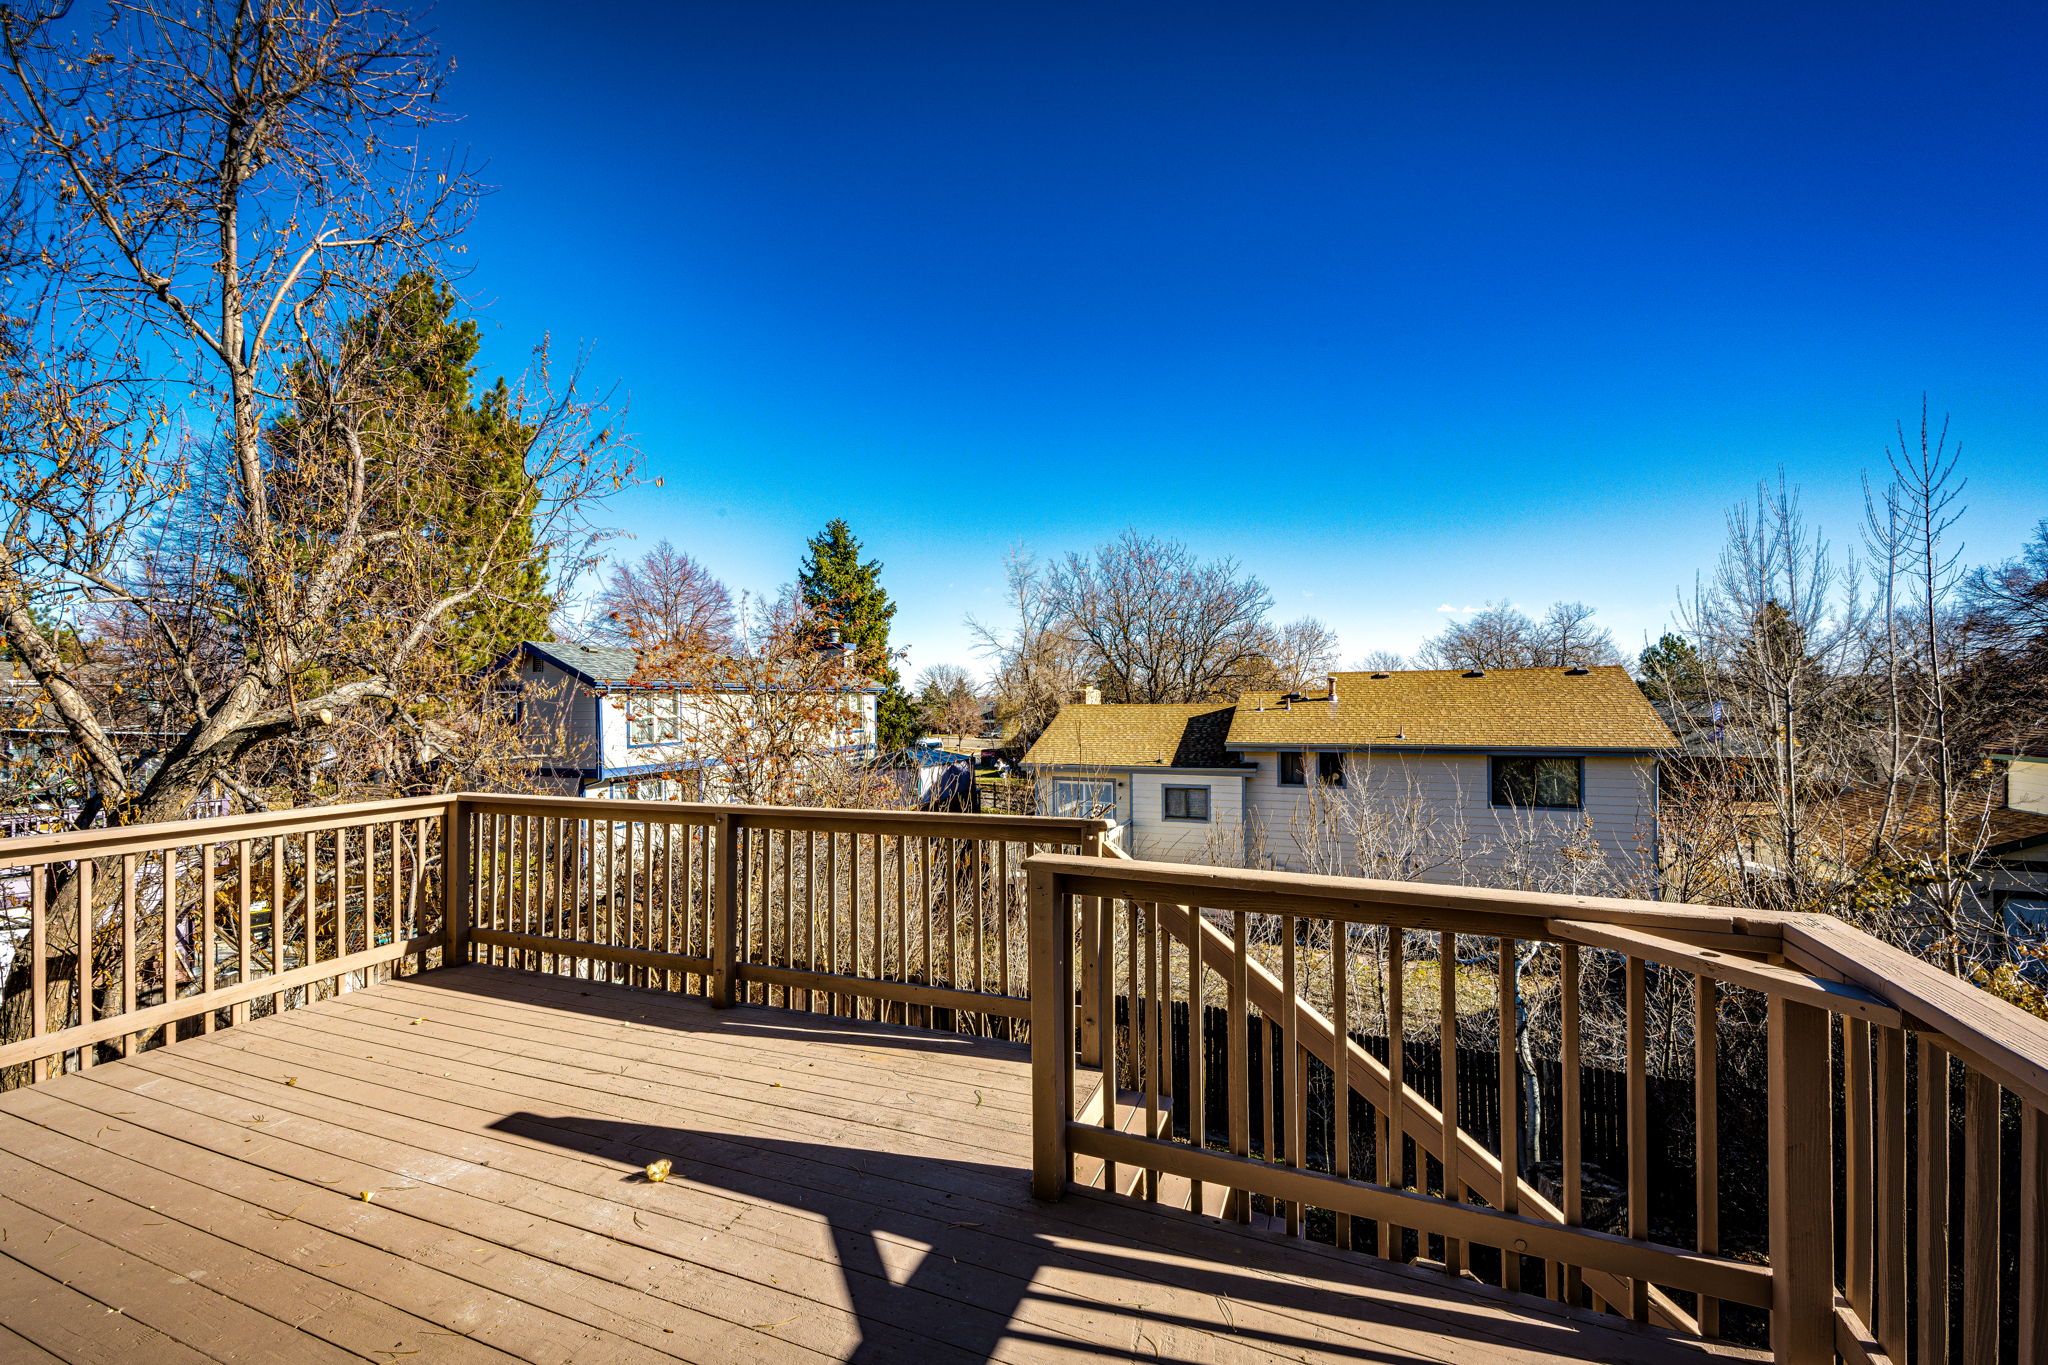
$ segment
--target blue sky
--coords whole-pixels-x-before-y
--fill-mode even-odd
[[[1315,613],[1339,629],[1347,659],[1371,648],[1409,649],[1445,622],[1438,606],[1585,599],[1628,649],[1663,627],[1679,589],[1713,559],[1725,507],[1782,466],[1840,541],[1853,537],[1863,471],[1925,392],[1965,442],[1968,556],[2005,558],[2048,510],[2047,84],[2037,76],[2048,15],[2036,6],[1363,4],[798,4],[635,6],[444,3],[428,19],[457,65],[446,103],[491,184],[466,256],[493,366],[517,369],[540,332],[590,351],[590,375],[627,395],[651,485],[617,499],[609,518],[647,543],[665,535],[737,587],[769,592],[792,577],[806,535],[839,514],[883,561],[911,666],[975,661],[962,618],[997,611],[1004,548],[1084,549],[1131,525],[1238,558],[1273,589],[1281,616]]]

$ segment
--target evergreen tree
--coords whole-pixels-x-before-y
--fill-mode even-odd
[[[1705,694],[1705,666],[1697,650],[1684,636],[1668,632],[1654,644],[1644,649],[1638,659],[1639,684],[1646,694],[1655,700],[1691,701],[1699,699]]]
[[[438,439],[441,457],[425,467],[389,468],[381,485],[390,490],[386,513],[395,524],[419,528],[425,542],[418,554],[392,557],[399,570],[451,587],[467,583],[488,566],[488,590],[452,612],[440,635],[442,654],[452,671],[473,673],[521,641],[549,639],[548,552],[536,546],[530,518],[540,495],[525,466],[533,431],[511,418],[512,396],[502,377],[479,395],[474,389],[480,335],[475,321],[455,318],[456,295],[430,274],[419,272],[401,277],[373,311],[348,324],[337,363],[360,366],[394,422],[406,424],[411,440],[393,439],[391,451],[415,445],[420,428],[430,428]],[[285,418],[272,431],[272,447],[283,465],[300,434],[295,418]],[[396,458],[377,448],[374,425],[368,451],[371,459]],[[302,365],[294,376],[302,384],[310,381]]]
[[[882,566],[878,560],[861,561],[862,546],[844,519],[834,518],[808,545],[808,557],[799,571],[798,585],[802,600],[819,621],[839,630],[842,641],[854,647],[863,669],[885,688],[877,703],[877,741],[883,749],[899,748],[914,742],[920,729],[914,700],[904,692],[889,647],[889,628],[896,609],[878,580]]]

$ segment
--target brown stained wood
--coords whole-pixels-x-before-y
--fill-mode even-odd
[[[1352,1153],[1350,1051],[1348,1046],[1333,1052],[1332,1109],[1332,1174],[1340,1180],[1350,1178]],[[1351,1036],[1348,925],[1325,924],[1329,936],[1331,983],[1331,1018],[1336,1037],[1348,1041]],[[1354,1247],[1356,1234],[1349,1213],[1339,1210],[1336,1219],[1336,1244],[1341,1248]],[[1241,924],[1243,916],[1232,917]]]
[[[2018,1259],[2016,1288],[2019,1365],[2048,1365],[2048,1115],[2032,1107],[2022,1106],[2020,1129]]]
[[[1718,1072],[1719,992],[1715,979],[1701,975],[1694,978],[1695,1247],[1704,1254],[1719,1253],[1719,1153]],[[1710,1297],[1701,1298],[1696,1314],[1702,1336],[1719,1336],[1720,1304]]]
[[[1440,1085],[1440,1111],[1441,1133],[1438,1150],[1442,1158],[1442,1199],[1448,1204],[1458,1204],[1462,1196],[1456,1155],[1460,1142],[1458,1105],[1457,963],[1456,934],[1446,933],[1439,935],[1438,958]],[[1458,1240],[1448,1232],[1444,1234],[1442,1260],[1448,1272],[1454,1276],[1463,1273],[1463,1250]]]
[[[1873,1141],[1874,1185],[1873,1275],[1877,1302],[1873,1328],[1889,1353],[1904,1358],[1907,1349],[1906,1250],[1910,1232],[1907,1216],[1906,1128],[1909,1099],[1906,1086],[1904,1034],[1899,1029],[1876,1028],[1876,1053],[1873,1082],[1875,1117]]]
[[[2000,1254],[1999,1248],[2001,1099],[1996,1081],[1970,1070],[1964,1080],[1963,1191],[1963,1239],[1961,1269],[1963,1303],[1961,1352],[1966,1360],[1992,1361],[1998,1353]]]
[[[1914,1317],[1917,1361],[1946,1361],[1949,1343],[1949,1202],[1950,1086],[1948,1055],[1923,1035],[1917,1040],[1915,1114],[1916,1123],[1915,1214],[1917,1239],[1915,1249]]]
[[[359,803],[345,806],[276,810],[224,817],[110,827],[7,839],[0,843],[0,870],[84,857],[107,858],[125,854],[141,854],[199,842],[281,837],[302,833],[311,828],[326,829],[357,825],[411,813],[437,813],[445,807],[451,798],[439,796]]]
[[[1624,977],[1625,1008],[1627,1165],[1626,1178],[1627,1227],[1630,1238],[1646,1239],[1649,1231],[1649,1139],[1647,1074],[1646,966],[1642,959],[1630,956],[1625,962]],[[1629,1284],[1627,1315],[1640,1322],[1647,1318],[1649,1282],[1637,1276]]]
[[[1578,947],[1567,944],[1560,949],[1562,1111],[1561,1138],[1563,1171],[1562,1220],[1571,1227],[1583,1223],[1583,1170],[1582,1137],[1583,1125],[1580,1021],[1581,1001],[1581,965]],[[1567,1262],[1563,1276],[1566,1301],[1576,1306],[1580,1301],[1581,1267]]]
[[[1072,1037],[1073,1033],[1069,901],[1057,891],[1052,873],[1034,870],[1030,875],[1031,976],[1039,987],[1031,1000],[1032,1052],[1032,1195],[1048,1202],[1062,1198],[1073,1173],[1067,1126],[1073,1103]]]
[[[1844,1297],[1862,1322],[1873,1318],[1874,1217],[1873,1200],[1873,1117],[1871,1106],[1869,1025],[1860,1019],[1843,1019],[1839,1035],[1842,1059],[1844,1207]]]
[[[48,1031],[47,999],[48,995],[46,907],[46,869],[40,865],[32,869],[30,892],[30,927],[25,948],[30,958],[31,978],[31,1036],[38,1039]],[[90,992],[90,951],[79,954],[77,977],[81,994]],[[35,1060],[34,1079],[39,1082],[48,1076],[48,1057],[39,1057]]]
[[[1386,991],[1389,1041],[1387,1102],[1383,1110],[1385,1119],[1380,1184],[1406,1189],[1406,1127],[1401,1105],[1406,1087],[1405,1027],[1405,930],[1397,926],[1388,929]],[[1405,1259],[1402,1253],[1405,1230],[1390,1222],[1381,1226],[1380,1254],[1391,1259]],[[1289,1011],[1288,1055],[1292,1058],[1296,1045]]]
[[[969,1067],[954,1093],[1029,1096],[1022,1049],[823,1019],[808,1046],[789,1029],[803,1017],[758,1009],[711,1013],[695,1002],[529,974],[470,968],[369,989],[112,1068],[108,1083],[81,1092],[74,1077],[0,1099],[0,1153],[17,1151],[17,1104],[33,1108],[33,1129],[72,1147],[37,1151],[87,1182],[155,1180],[138,1204],[164,1206],[176,1226],[147,1230],[163,1238],[199,1223],[261,1257],[295,1247],[296,1268],[364,1301],[361,1312],[405,1311],[526,1359],[802,1359],[850,1356],[860,1339],[875,1359],[1028,1361],[1129,1355],[1136,1330],[1172,1359],[1228,1362],[1410,1360],[1532,1362],[1574,1358],[1655,1363],[1684,1356],[1668,1342],[1478,1296],[1427,1274],[1337,1264],[1326,1250],[1254,1242],[1194,1220],[1081,1194],[1049,1207],[1025,1200],[1023,1134],[964,1163],[941,1135],[917,1140],[885,1127],[901,1104],[816,1097],[799,1110],[761,1081],[750,1092],[773,1102],[698,1097],[683,1086],[620,1077],[594,1034],[585,1066],[508,1069],[525,1045],[490,1055],[429,1033],[442,1016],[431,1000],[489,1002],[484,985],[531,986],[562,1005],[533,1013],[527,1033],[559,1036],[575,1008],[604,1008],[680,1060],[702,1042],[745,1057],[758,1030],[781,1040],[785,1081],[802,1081],[805,1056],[902,1048],[936,1068]],[[413,1045],[407,1068],[367,1061],[322,1024],[403,991],[387,1033]],[[662,1186],[620,1178],[660,1155],[677,1155],[677,1174]],[[316,1182],[335,1176],[380,1189],[370,1204]],[[587,1148],[592,1125],[609,1121],[618,1132]],[[245,1288],[225,1267],[200,1283]],[[693,1135],[683,1150],[661,1134],[679,1127]],[[580,1075],[572,1089],[539,1078]],[[442,977],[476,984],[451,993]]]
[[[1834,1286],[1832,1128],[1828,1013],[1814,1006],[1775,998],[1769,1004],[1769,1080],[1768,1151],[1771,1336],[1774,1360],[1784,1365],[1833,1365],[1835,1337]]]
[[[137,951],[136,918],[137,910],[136,853],[126,853],[121,856],[120,913],[120,928],[122,952],[121,985],[121,1014],[132,1019],[137,1009]],[[123,1032],[118,1036],[123,1056],[132,1055],[136,1048],[137,1036],[134,1032]],[[5,1048],[0,1048],[0,1056],[6,1056]]]

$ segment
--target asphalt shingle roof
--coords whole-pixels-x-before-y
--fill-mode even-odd
[[[1233,708],[1228,704],[1206,703],[1198,704],[1106,704],[1065,706],[1025,756],[1025,763],[1066,766],[1136,767],[1145,766],[1202,767],[1236,767],[1239,762],[1222,748]]]
[[[1278,692],[1251,693],[1239,698],[1226,742],[1231,748],[1356,747],[1549,748],[1579,750],[1638,750],[1674,748],[1676,740],[1626,671],[1617,665],[1582,670],[1555,668],[1492,670],[1473,675],[1457,669],[1335,674],[1335,704],[1322,693],[1284,707]]]

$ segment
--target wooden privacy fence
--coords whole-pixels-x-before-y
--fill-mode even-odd
[[[1194,1185],[1192,1204],[1298,1236],[1317,1226],[1339,1245],[1415,1260],[1705,1336],[1765,1332],[1779,1361],[2048,1362],[2043,1280],[2048,1277],[2047,1024],[1830,918],[1050,855],[1030,859],[1035,1192],[1058,1199],[1083,1161],[1091,1182],[1148,1200],[1173,1181]],[[1534,1184],[1516,1121],[1473,1127],[1460,1112],[1459,1035],[1477,1014],[1496,1031],[1498,1115],[1523,1113],[1530,1078],[1521,1058],[1527,996],[1541,980],[1562,1058],[1562,1194],[1553,1202]],[[1615,1231],[1585,1225],[1580,1055],[1592,975],[1618,983],[1627,1075],[1624,1223]],[[1650,973],[1678,977],[1689,1000],[1695,1122],[1675,1132],[1652,1132],[1647,1119]],[[1761,1018],[1769,1055],[1767,1113],[1717,1113],[1724,1018]],[[1406,1047],[1376,1055],[1353,1036],[1368,993],[1394,1038],[1433,1027],[1439,1041],[1434,1103],[1405,1072]],[[1676,1165],[1692,1170],[1694,1214],[1684,1243],[1652,1235],[1650,1173]],[[1724,1190],[1716,1138],[1730,1124],[1765,1128],[1764,1188]],[[1767,1256],[1728,1255],[1719,1234],[1724,1199],[1767,1201]],[[1076,1111],[1077,1069],[1099,1068],[1103,1100]],[[1694,1148],[1678,1162],[1654,1161],[1660,1144],[1683,1138]]]

